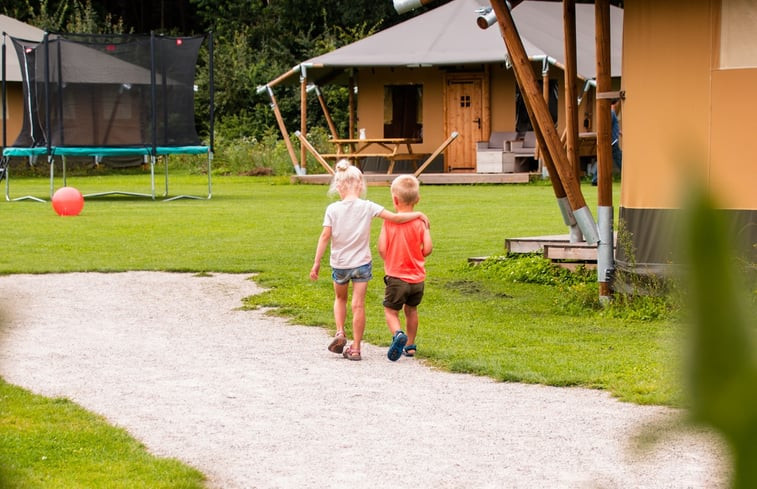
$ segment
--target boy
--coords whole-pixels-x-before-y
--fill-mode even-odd
[[[418,326],[418,316],[417,307],[423,298],[425,275],[425,257],[431,253],[433,247],[428,223],[423,220],[417,219],[400,224],[384,221],[379,238],[378,249],[381,256],[384,260],[385,276],[385,297],[383,302],[387,324],[394,338],[386,356],[392,361],[397,361],[404,351],[406,356],[413,356],[417,349],[415,342]],[[413,212],[415,206],[419,201],[419,181],[413,176],[408,174],[397,177],[390,186],[394,207],[398,214]],[[404,308],[407,335],[401,328],[399,313]]]

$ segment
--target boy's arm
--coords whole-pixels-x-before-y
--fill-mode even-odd
[[[317,280],[320,268],[321,260],[325,252],[327,246],[331,238],[331,232],[332,230],[330,226],[324,226],[324,227],[318,241],[316,252],[313,265],[310,272],[310,280]]]
[[[425,257],[431,254],[433,250],[433,245],[430,233],[430,228],[428,222],[424,227],[423,239],[422,250],[423,256]]]
[[[385,259],[386,245],[387,247],[386,238],[385,227],[382,225],[378,241],[378,250],[380,255],[382,259]]]

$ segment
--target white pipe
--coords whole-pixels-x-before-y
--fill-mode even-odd
[[[569,241],[573,243],[583,242],[583,234],[578,226],[574,215],[567,197],[557,198],[558,205],[564,222],[569,228]]]
[[[606,282],[609,276],[609,272],[614,269],[614,260],[613,219],[613,206],[598,206],[599,233],[599,238],[597,254],[597,276],[599,282]]]
[[[396,11],[400,15],[411,11],[422,6],[423,4],[421,0],[394,0],[393,4]]]
[[[573,213],[576,220],[577,224],[584,236],[586,243],[591,244],[595,244],[599,241],[599,237],[596,223],[595,223],[588,207],[584,206],[582,208],[574,210]]]

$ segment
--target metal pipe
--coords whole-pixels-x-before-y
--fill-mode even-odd
[[[393,0],[393,5],[397,13],[401,15],[411,11],[422,6],[427,5],[431,3],[436,0]]]
[[[3,127],[2,142],[3,150],[7,145],[7,119],[6,96],[6,38],[7,36],[5,31],[3,31],[2,52],[2,111]]]
[[[606,283],[614,270],[614,250],[613,227],[613,206],[598,206],[598,221],[599,239],[597,251],[597,272],[598,282],[602,283]],[[600,295],[600,299],[605,296]]]

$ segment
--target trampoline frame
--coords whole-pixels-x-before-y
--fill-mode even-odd
[[[179,147],[156,147],[155,154],[151,154],[151,149],[146,147],[102,147],[98,148],[82,147],[52,147],[50,154],[45,147],[26,148],[16,147],[4,148],[2,155],[5,162],[5,201],[33,200],[39,202],[47,202],[43,199],[30,195],[14,198],[10,197],[10,176],[8,160],[11,157],[28,157],[31,166],[38,157],[46,154],[50,170],[50,198],[52,199],[55,188],[55,170],[54,159],[56,155],[61,157],[63,186],[67,186],[66,161],[66,156],[81,156],[94,157],[98,162],[102,157],[115,156],[143,156],[145,162],[150,164],[150,193],[119,190],[83,194],[84,198],[111,195],[122,195],[156,198],[155,169],[158,157],[162,156],[164,160],[165,174],[163,201],[171,201],[183,198],[201,200],[212,198],[212,158],[213,154],[209,146],[181,146]],[[207,197],[185,194],[168,197],[169,191],[168,157],[173,154],[191,154],[196,155],[207,154],[207,162],[208,186]]]

